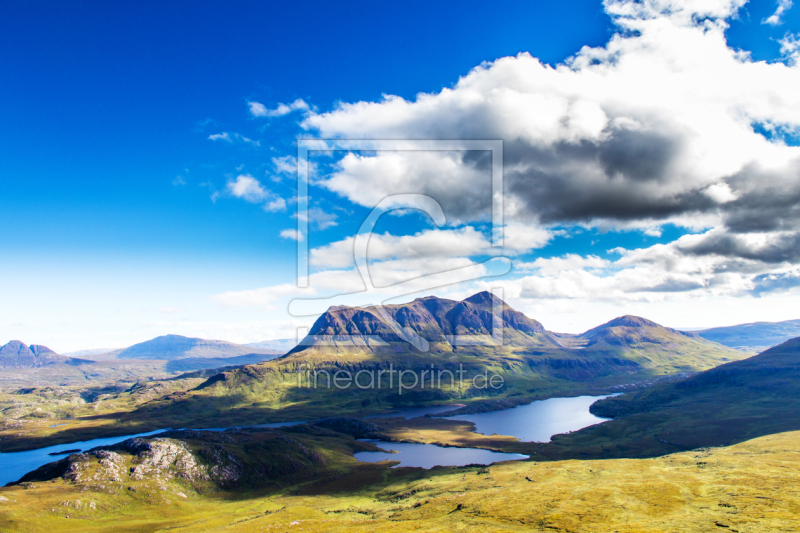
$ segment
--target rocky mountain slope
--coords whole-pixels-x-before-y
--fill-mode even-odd
[[[44,346],[38,345],[33,345],[29,346],[18,340],[13,340],[0,348],[0,368],[7,369],[21,369],[38,368],[53,365],[79,365],[91,363],[91,361],[68,357],[60,355]]]
[[[633,368],[662,368],[669,371],[691,371],[709,368],[730,360],[741,358],[742,354],[693,334],[670,329],[640,317],[623,316],[579,335],[561,334],[546,330],[541,323],[522,314],[488,292],[481,292],[460,302],[432,297],[421,298],[407,304],[385,306],[385,310],[400,327],[417,335],[427,342],[427,351],[403,338],[385,319],[377,308],[332,307],[317,320],[306,338],[280,361],[284,363],[302,360],[318,361],[333,360],[373,361],[379,359],[392,360],[412,357],[419,360],[454,359],[464,356],[464,361],[474,363],[477,355],[487,361],[501,356],[523,362],[529,367],[548,366],[577,369],[601,366],[605,364]],[[502,346],[492,342],[493,320],[492,308],[495,304],[501,310],[499,324],[502,331]]]
[[[385,312],[397,322],[394,328],[377,308],[332,307],[317,320],[306,338],[288,354],[273,361],[220,373],[201,386],[221,401],[222,397],[278,402],[306,402],[311,391],[299,391],[297,372],[343,370],[351,372],[392,368],[420,371],[433,368],[453,371],[464,368],[467,382],[478,373],[489,372],[503,376],[504,386],[491,394],[544,395],[612,386],[708,369],[729,361],[744,358],[746,354],[706,340],[693,334],[679,332],[638,317],[624,316],[579,335],[560,334],[548,331],[541,323],[522,314],[485,291],[459,302],[435,297],[420,298],[410,303],[385,307]],[[421,390],[404,392],[402,401],[438,401],[467,398],[472,394],[488,393],[456,384],[445,391]],[[377,391],[360,392],[354,388],[348,395],[315,400],[319,404],[332,405],[347,400],[354,404],[383,401]],[[493,306],[501,310],[498,324],[502,331],[502,344],[492,343]],[[425,340],[423,344],[414,341],[413,334]],[[389,401],[399,400],[395,391]],[[322,394],[316,386],[313,394]],[[357,395],[370,397],[356,400]]]

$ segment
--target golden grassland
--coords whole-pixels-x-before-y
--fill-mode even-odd
[[[489,467],[439,468],[432,469],[390,468],[391,463],[367,464],[346,460],[336,465],[337,475],[323,472],[315,479],[296,482],[285,480],[282,488],[203,494],[189,489],[158,490],[141,481],[127,483],[138,490],[121,490],[114,494],[83,490],[62,479],[0,490],[0,530],[5,531],[305,531],[333,532],[344,531],[568,531],[592,532],[721,531],[754,532],[793,531],[800,529],[800,431],[767,436],[724,448],[703,449],[648,459],[578,460],[543,462],[529,461],[502,463]]]

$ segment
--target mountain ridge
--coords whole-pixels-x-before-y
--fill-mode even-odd
[[[248,355],[281,355],[282,351],[247,346],[220,340],[212,340],[170,334],[161,336],[124,348],[107,353],[119,359],[151,359],[172,361],[173,360],[188,359],[238,357]]]
[[[754,349],[758,351],[762,351],[796,337],[800,337],[800,319],[777,322],[761,322],[745,323],[732,326],[718,327],[694,331],[692,332],[708,340],[739,349]]]
[[[221,373],[200,386],[200,390],[211,389],[214,395],[231,395],[256,399],[261,396],[291,398],[298,402],[308,400],[297,389],[279,393],[278,383],[297,383],[298,373],[304,369],[357,372],[361,370],[394,368],[410,370],[451,369],[465,368],[468,377],[487,371],[504,377],[504,388],[491,394],[543,395],[574,390],[605,390],[609,387],[704,370],[748,355],[693,335],[679,332],[639,317],[621,317],[580,335],[550,332],[541,324],[488,293],[479,293],[460,301],[427,296],[402,304],[361,308],[342,306],[331,307],[316,320],[308,335],[290,352],[274,360]],[[420,397],[432,400],[465,399],[465,395],[485,395],[487,391],[467,390],[457,384],[447,389],[418,391]],[[503,343],[497,345],[491,335],[493,318],[492,309],[495,304],[502,312],[499,317]],[[351,392],[372,396],[371,401],[379,401],[384,392]],[[425,339],[427,346],[409,342],[412,333]],[[412,399],[414,392],[405,391],[402,398]],[[394,326],[384,317],[384,313],[395,321]]]
[[[34,344],[29,346],[18,340],[12,340],[0,347],[0,368],[11,369],[9,368],[17,369],[38,368],[46,366],[63,364],[76,366],[77,365],[89,364],[93,361],[64,356],[57,353],[45,346]]]

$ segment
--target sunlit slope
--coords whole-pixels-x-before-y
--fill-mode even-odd
[[[215,479],[198,481],[198,476],[179,476],[174,463],[146,474],[142,460],[121,449],[120,471],[114,479],[98,474],[101,465],[94,457],[90,466],[78,476],[0,490],[0,531],[227,531],[284,531],[339,532],[410,531],[663,532],[737,531],[742,532],[794,531],[800,527],[800,433],[786,433],[761,438],[727,448],[678,453],[654,459],[629,459],[506,463],[484,468],[390,469],[388,464],[355,465],[334,451],[326,452],[305,435],[287,435],[290,450],[279,466],[298,462],[300,475],[275,477],[262,488],[208,490]],[[267,457],[274,453],[279,442],[273,437],[264,444]],[[240,445],[221,443],[220,451]],[[210,470],[212,464],[201,458],[197,460]],[[248,455],[257,456],[260,448],[256,446]],[[114,464],[107,460],[105,470],[113,470]],[[323,464],[312,453],[320,453]]]
[[[786,342],[751,358],[726,364],[677,382],[658,385],[649,389],[603,400],[592,407],[592,412],[600,416],[615,417],[614,421],[557,439],[566,449],[575,450],[581,447],[584,453],[608,456],[648,455],[712,445],[726,445],[769,434],[800,429],[800,337]]]
[[[410,303],[384,308],[399,326],[414,332],[427,341],[428,349],[422,350],[403,339],[376,308],[335,307],[330,309],[317,320],[306,339],[284,357],[267,363],[246,367],[219,375],[206,385],[250,392],[257,382],[275,381],[278,374],[290,374],[309,369],[345,369],[349,371],[389,367],[422,370],[433,365],[437,368],[453,369],[463,365],[472,375],[485,369],[503,376],[513,385],[515,379],[530,382],[525,388],[593,383],[605,386],[679,373],[704,370],[747,355],[693,335],[666,328],[647,320],[630,316],[621,317],[580,335],[559,334],[546,330],[542,324],[513,309],[487,292],[482,292],[460,302],[432,297],[418,299]],[[502,311],[499,323],[503,334],[503,345],[492,343],[493,320],[492,309],[496,306]]]

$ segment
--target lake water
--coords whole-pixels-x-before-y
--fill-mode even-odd
[[[112,445],[134,437],[150,436],[169,430],[168,428],[147,432],[114,437],[67,443],[28,451],[7,453],[0,453],[0,486],[19,480],[24,475],[46,464],[60,460],[69,455],[49,455],[70,450],[77,449],[85,451],[98,447]],[[300,424],[304,421],[287,422],[264,424],[246,427],[262,427],[273,428]],[[223,431],[231,428],[203,428],[204,431]]]
[[[0,486],[19,480],[24,475],[48,463],[63,459],[66,455],[51,456],[50,453],[56,453],[72,449],[79,449],[83,451],[100,446],[106,446],[118,443],[130,438],[153,435],[165,430],[157,430],[149,432],[109,438],[103,438],[57,445],[28,451],[8,453],[0,453]]]
[[[591,404],[607,396],[584,396],[568,398],[553,398],[498,411],[454,416],[448,419],[469,421],[475,424],[477,432],[484,435],[496,434],[514,436],[522,441],[549,442],[553,435],[571,432],[609,420],[592,415],[589,411]]]
[[[577,430],[607,420],[593,415],[589,412],[589,406],[596,401],[607,396],[583,396],[572,398],[554,398],[499,411],[455,416],[447,418],[475,422],[477,432],[486,435],[499,434],[513,436],[523,441],[548,442],[553,435]],[[421,466],[427,469],[437,464],[451,466],[471,464],[488,464],[499,461],[526,458],[517,454],[507,454],[477,449],[440,447],[435,445],[384,442],[384,449],[396,449],[400,454],[389,454],[382,452],[358,452],[356,458],[363,461],[376,462],[389,459],[402,461],[400,466]],[[23,475],[44,465],[61,459],[66,456],[48,455],[72,449],[88,450],[96,447],[112,445],[130,438],[153,435],[168,430],[161,429],[145,433],[68,443],[24,452],[0,453],[0,486],[20,479]],[[454,409],[459,406],[442,406],[404,409],[390,414],[370,415],[370,419],[394,417],[412,418],[428,415],[438,415]],[[294,421],[241,427],[279,427],[299,424],[305,421]],[[203,428],[210,431],[223,431],[230,428]]]
[[[437,466],[463,466],[473,464],[486,465],[502,461],[527,459],[528,456],[512,453],[504,453],[472,448],[465,448],[443,447],[431,444],[407,443],[402,443],[374,440],[368,440],[386,451],[392,450],[399,453],[375,452],[358,452],[353,455],[357,460],[372,463],[389,460],[401,462],[396,466],[404,466],[421,467],[427,469]]]

